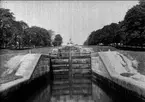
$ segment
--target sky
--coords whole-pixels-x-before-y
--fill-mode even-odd
[[[99,29],[100,29],[104,26],[113,23],[118,23],[118,22],[123,20],[125,15],[128,10],[129,9],[135,5],[138,4],[138,1],[86,1],[45,1],[38,1],[40,0],[34,1],[12,1],[8,0],[10,1],[1,1],[0,3],[0,7],[5,8],[7,8],[11,10],[16,18],[16,20],[22,20],[26,22],[29,26],[36,26],[43,27],[48,30],[52,30],[55,31],[55,34],[60,34],[63,38],[63,44],[65,44],[69,41],[70,37],[74,43],[77,44],[83,44],[92,31]]]

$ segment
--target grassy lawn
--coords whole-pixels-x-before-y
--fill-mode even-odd
[[[0,84],[5,83],[10,81],[15,80],[22,77],[16,76],[15,77],[15,72],[17,71],[15,71],[10,74],[6,76],[2,76],[2,73],[6,71],[8,69],[5,65],[8,60],[13,57],[17,55],[18,54],[2,54],[4,55],[0,55]]]
[[[22,76],[17,76],[15,75],[16,71],[14,71],[14,72],[10,74],[5,77],[0,77],[0,84],[3,84],[17,79],[22,78]]]
[[[5,64],[10,58],[15,56],[17,54],[3,54],[5,55],[0,55],[0,76],[1,76],[3,72],[7,70],[7,67],[6,69]]]
[[[6,71],[6,70],[9,68],[5,67],[6,62],[11,58],[18,55],[28,54],[29,52],[34,53],[47,54],[51,52],[52,47],[45,47],[43,48],[36,48],[32,49],[20,50],[16,50],[2,49],[0,51],[0,84],[5,83],[10,81],[15,80],[19,78],[23,78],[20,76],[15,76],[16,70],[12,72],[13,73],[6,75],[8,76],[2,76],[2,73]]]
[[[138,70],[138,72],[144,75],[145,75],[145,51],[131,51],[123,50],[119,50],[113,47],[107,46],[86,46],[92,48],[94,48],[92,49],[96,52],[100,51],[98,52],[103,51],[108,51],[110,49],[112,51],[118,51],[127,56],[131,56],[132,58],[137,60],[139,62],[137,70]]]
[[[137,60],[139,62],[137,70],[138,70],[138,72],[144,75],[145,75],[145,50],[144,52],[140,51],[142,52],[138,51],[122,51],[120,52],[127,56],[131,56],[132,58]]]
[[[26,54],[31,52],[32,53],[39,53],[46,54],[50,53],[53,48],[54,47],[44,47],[42,48],[36,48],[23,50],[16,50],[2,49],[0,51],[0,55],[7,54],[18,54],[18,53],[22,54]]]
[[[85,47],[91,48],[96,52],[104,51],[108,51],[110,49],[112,51],[116,51],[117,49],[113,47],[109,46],[94,46],[90,45],[92,46],[87,46]]]

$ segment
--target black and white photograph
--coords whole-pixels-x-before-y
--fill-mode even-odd
[[[145,0],[0,0],[0,102],[145,102]]]

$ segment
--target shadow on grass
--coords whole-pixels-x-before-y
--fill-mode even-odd
[[[145,48],[139,48],[127,47],[123,47],[117,46],[119,47],[114,47],[120,50],[121,50],[134,51],[145,51]]]

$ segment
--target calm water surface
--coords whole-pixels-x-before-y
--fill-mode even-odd
[[[123,96],[118,93],[113,91],[106,86],[99,83],[101,82],[97,81],[92,81],[91,79],[87,79],[87,78],[71,80],[71,84],[69,80],[53,80],[51,83],[50,80],[42,79],[44,80],[40,79],[36,80],[36,81],[29,85],[23,87],[18,91],[14,93],[10,96],[9,97],[5,97],[5,101],[14,102],[125,102],[126,100]]]

